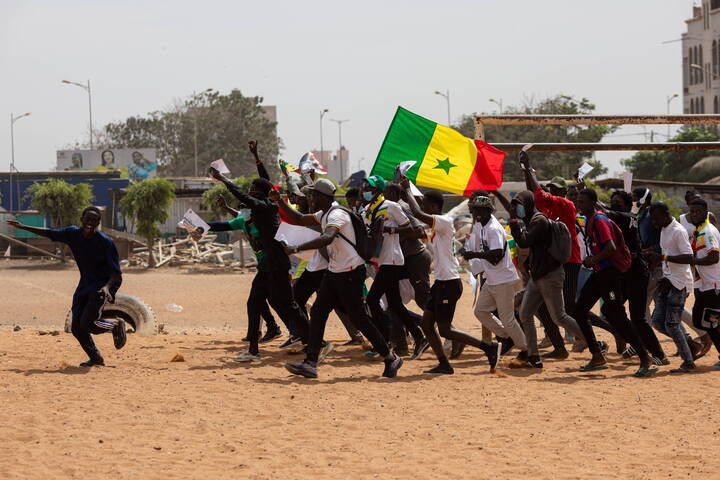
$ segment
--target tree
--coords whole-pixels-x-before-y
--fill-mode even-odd
[[[219,158],[223,158],[227,166],[236,176],[253,174],[255,170],[254,160],[247,148],[247,139],[257,139],[263,156],[272,174],[278,175],[277,168],[272,170],[282,144],[276,133],[277,123],[268,118],[262,105],[263,97],[245,97],[236,89],[224,96],[215,90],[193,95],[165,111],[155,111],[143,116],[133,116],[121,122],[106,124],[98,138],[98,148],[131,148],[154,147],[158,150],[158,173],[163,176],[191,176],[195,174],[195,138],[197,133],[198,171],[203,176],[208,164]]]
[[[156,178],[133,183],[127,188],[124,196],[120,201],[121,212],[124,216],[132,219],[137,233],[146,239],[149,250],[149,267],[155,267],[153,252],[154,241],[160,234],[158,226],[169,219],[169,208],[175,196],[175,188],[173,183],[166,179]]]
[[[82,211],[85,207],[90,206],[94,198],[91,185],[83,183],[73,185],[58,179],[49,179],[44,183],[35,183],[28,188],[24,197],[31,199],[31,207],[43,215],[51,219],[52,227],[58,228],[79,222]],[[61,261],[65,261],[65,250],[64,245],[61,249]]]
[[[241,207],[237,198],[230,193],[224,185],[217,185],[209,189],[202,193],[202,205],[210,211],[211,220],[218,220],[222,218],[226,212],[217,206],[217,199],[221,196],[225,198],[227,205],[235,209],[240,209]],[[233,180],[233,183],[238,186],[241,190],[248,191],[253,178],[249,177],[240,177]]]
[[[560,143],[581,142],[599,142],[606,135],[616,130],[616,126],[593,125],[589,126],[571,125],[486,125],[485,136],[488,143],[504,143],[508,142],[533,143],[556,142]],[[540,178],[549,178],[559,175],[569,179],[586,160],[596,167],[587,177],[591,178],[606,172],[607,168],[592,160],[592,152],[576,152],[554,151],[552,152],[533,152],[533,164],[537,166]],[[511,106],[504,109],[503,114],[592,114],[596,107],[586,97],[579,100],[567,95],[556,95],[538,101],[528,100],[518,107]],[[504,180],[523,180],[524,176],[517,163],[509,157],[504,166]],[[454,128],[467,137],[474,138],[474,130],[475,126],[474,115],[465,115]]]
[[[629,158],[621,160],[622,164],[632,171],[635,178],[644,179],[656,179],[670,181],[704,182],[716,176],[712,169],[691,168],[706,157],[720,155],[719,151],[641,151]],[[702,142],[717,141],[720,137],[717,131],[701,126],[688,126],[681,129],[676,136],[670,139],[671,142]]]

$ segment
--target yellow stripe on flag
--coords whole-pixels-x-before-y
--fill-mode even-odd
[[[427,148],[425,155],[417,173],[416,182],[419,186],[425,186],[463,195],[477,160],[477,150],[473,141],[450,128],[438,124]]]

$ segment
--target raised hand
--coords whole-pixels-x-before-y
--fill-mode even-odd
[[[253,155],[257,156],[257,152],[258,144],[256,140],[251,140],[249,141],[248,142],[248,147],[250,151]]]
[[[226,200],[224,196],[220,195],[217,199],[216,201],[216,205],[220,208],[224,209],[228,208],[228,206]]]
[[[400,178],[399,184],[401,188],[405,190],[409,188],[410,188],[410,183],[409,179],[405,176],[403,174]]]

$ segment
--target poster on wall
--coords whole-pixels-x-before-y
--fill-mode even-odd
[[[156,176],[157,164],[156,148],[139,148],[137,149],[113,149],[91,150],[57,150],[57,171],[72,171],[87,170],[96,171],[119,170],[123,173],[122,177],[126,177],[133,181],[139,181]]]

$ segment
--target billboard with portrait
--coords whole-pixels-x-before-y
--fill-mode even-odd
[[[91,150],[57,150],[57,170],[62,171],[91,170],[120,170],[131,180],[138,181],[155,177],[157,168],[156,148],[139,148],[137,149],[113,149]]]

